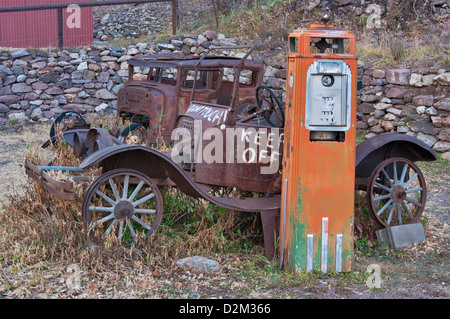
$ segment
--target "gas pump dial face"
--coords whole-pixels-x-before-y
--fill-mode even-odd
[[[305,112],[306,126],[309,130],[316,131],[348,131],[350,122],[351,88],[351,72],[348,66],[345,62],[337,60],[330,61],[328,60],[317,60],[309,67],[307,75],[307,93],[305,105]]]
[[[322,78],[321,83],[322,81],[322,83],[325,87],[329,87],[333,85],[334,83],[334,77],[331,75],[324,75]]]

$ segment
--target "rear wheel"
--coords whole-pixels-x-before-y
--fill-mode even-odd
[[[426,185],[424,177],[419,168],[410,160],[403,158],[390,158],[380,163],[375,169],[370,178],[367,191],[367,199],[370,211],[373,217],[382,225],[387,227],[417,222],[421,216],[425,207],[426,197]]]
[[[84,222],[90,236],[97,239],[106,239],[107,236],[115,236],[120,243],[128,244],[134,242],[138,242],[140,238],[144,238],[146,242],[150,236],[155,233],[162,219],[163,210],[162,197],[158,188],[154,182],[145,175],[137,171],[130,169],[117,169],[104,173],[93,182],[88,189],[84,198],[83,203],[82,210]]]

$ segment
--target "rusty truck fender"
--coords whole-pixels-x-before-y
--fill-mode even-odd
[[[99,150],[89,156],[80,164],[80,168],[84,169],[97,168],[103,168],[103,173],[115,169],[132,169],[140,172],[146,175],[153,180],[160,186],[167,185],[172,186],[176,186],[185,194],[194,198],[202,198],[207,200],[214,204],[230,210],[254,212],[258,212],[271,211],[279,209],[281,205],[281,199],[279,195],[270,197],[244,198],[222,197],[214,196],[208,193],[209,187],[195,182],[189,173],[185,171],[171,159],[170,153],[162,153],[149,147],[141,145],[126,144],[109,147]]]
[[[408,159],[414,162],[419,161],[432,161],[436,160],[436,156],[432,148],[427,145],[423,142],[416,138],[411,136],[397,133],[389,134],[380,135],[370,138],[359,144],[356,148],[355,175],[355,183],[358,188],[363,189],[367,186],[370,176],[378,164],[387,158],[399,157]]]

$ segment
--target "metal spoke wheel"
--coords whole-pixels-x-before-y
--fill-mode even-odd
[[[370,178],[367,193],[367,199],[370,211],[373,217],[382,225],[387,227],[417,222],[421,216],[425,206],[426,198],[426,185],[424,177],[419,168],[410,160],[403,158],[390,158],[380,163],[375,169]]]
[[[280,128],[284,127],[285,116],[279,100],[272,91],[268,87],[264,85],[259,85],[256,90],[256,96],[257,104],[260,109],[264,109],[267,111],[261,114],[271,126]]]
[[[134,242],[138,242],[140,237],[145,237],[145,242],[157,230],[162,218],[163,210],[162,197],[158,188],[152,180],[145,175],[137,171],[130,169],[116,169],[107,172],[98,177],[89,187],[83,200],[82,209],[84,222],[90,236],[97,239],[106,236],[116,236],[120,243],[127,244]]]

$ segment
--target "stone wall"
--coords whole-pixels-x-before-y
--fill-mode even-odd
[[[437,67],[410,69],[392,69],[386,70],[374,68],[369,64],[360,63],[358,71],[358,77],[362,82],[363,86],[359,100],[357,111],[357,128],[363,130],[368,138],[377,134],[397,132],[415,136],[437,151],[442,152],[450,151],[450,99],[448,95],[450,84],[450,73],[448,69]]]
[[[30,51],[23,49],[0,53],[0,124],[25,121],[36,122],[50,121],[65,110],[74,110],[81,113],[99,113],[114,114],[117,104],[117,92],[126,84],[128,73],[128,60],[132,57],[137,57],[147,54],[180,51],[186,54],[200,54],[211,45],[230,45],[237,44],[235,40],[213,31],[207,31],[201,35],[171,36],[166,42],[156,44],[140,43],[123,48],[96,45],[89,47],[67,51]],[[364,84],[358,100],[357,127],[367,138],[377,134],[396,132],[413,135],[440,152],[450,151],[450,99],[448,95],[450,84],[450,71],[439,67],[411,69],[398,69],[382,70],[359,61],[358,77]],[[284,104],[285,99],[286,79],[286,61],[279,61],[273,58],[258,58],[256,52],[252,57],[265,63],[264,83],[274,90]],[[244,54],[225,50],[224,55],[239,56]]]

